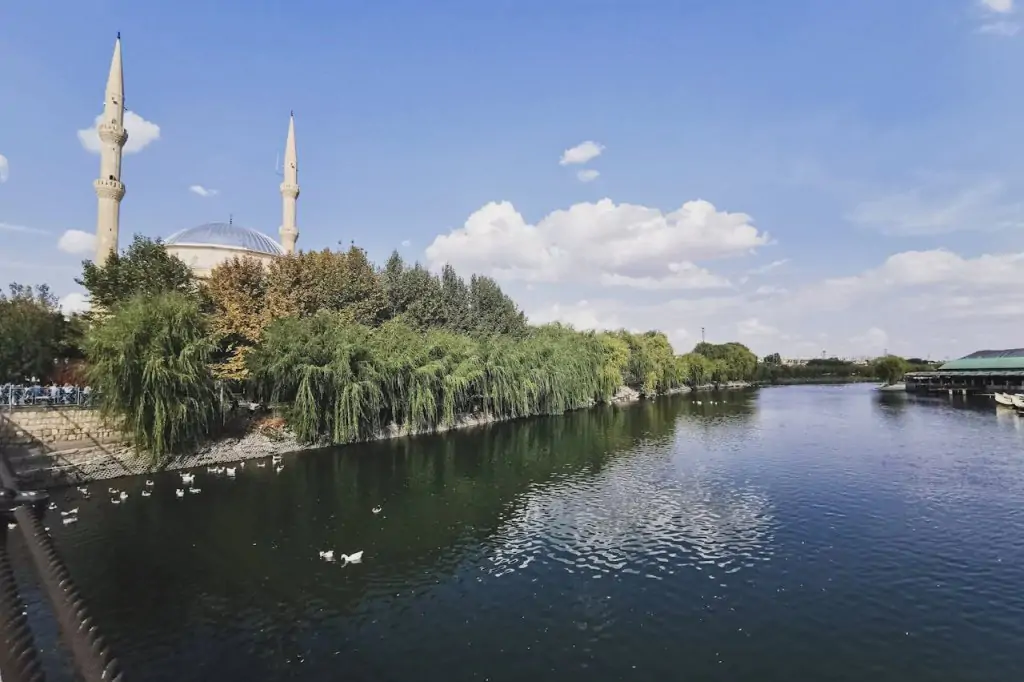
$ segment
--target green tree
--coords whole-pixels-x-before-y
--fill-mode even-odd
[[[203,294],[208,303],[208,321],[213,340],[218,346],[218,357],[213,370],[220,379],[241,380],[248,376],[244,357],[261,340],[263,332],[271,317],[267,303],[267,273],[261,262],[249,257],[242,258],[236,257],[215,266],[203,287]]]
[[[887,355],[877,359],[872,364],[872,371],[875,377],[885,382],[890,384],[899,382],[909,370],[909,364],[901,357],[893,355]]]
[[[49,380],[54,372],[56,361],[74,350],[74,329],[59,311],[57,298],[45,284],[35,287],[14,283],[9,286],[9,294],[0,293],[0,383],[24,383],[34,378],[43,381]]]
[[[162,242],[136,234],[132,242],[123,253],[112,253],[102,268],[89,261],[83,261],[83,275],[76,282],[85,287],[89,294],[93,314],[99,311],[113,311],[117,305],[139,295],[153,295],[166,292],[178,292],[193,297],[197,292],[197,282],[188,266],[178,258],[169,254]]]
[[[511,298],[505,294],[492,278],[473,274],[469,283],[470,325],[471,330],[483,334],[499,334],[519,336],[525,333],[527,325],[526,317]]]
[[[87,337],[88,376],[91,385],[98,390],[101,413],[121,430],[135,445],[139,454],[145,453],[151,461],[158,462],[170,455],[189,451],[209,437],[218,423],[217,395],[210,365],[215,346],[209,336],[205,317],[201,312],[197,298],[176,291],[153,296],[141,295],[124,302],[100,323],[94,325]]]

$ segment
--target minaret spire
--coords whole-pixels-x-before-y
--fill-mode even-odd
[[[106,86],[104,106],[101,122],[98,126],[98,133],[101,143],[100,177],[94,182],[98,203],[95,264],[102,266],[111,253],[115,253],[118,247],[120,203],[125,193],[125,187],[121,180],[122,149],[128,138],[124,125],[124,89],[120,33],[118,33]]]
[[[284,160],[284,178],[280,186],[283,202],[283,217],[280,232],[281,243],[286,254],[293,254],[295,250],[295,244],[298,238],[298,230],[296,222],[296,205],[300,190],[298,182],[297,155],[295,138],[294,115],[292,111],[290,118]]]

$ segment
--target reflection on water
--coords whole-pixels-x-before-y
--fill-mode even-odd
[[[486,429],[288,456],[282,474],[250,465],[233,481],[200,471],[196,478],[202,494],[176,498],[177,473],[158,476],[154,497],[141,498],[142,479],[116,482],[131,495],[126,505],[110,505],[102,483],[88,502],[69,491],[60,508],[80,506],[80,524],[52,529],[95,617],[133,680],[419,680],[428,669],[450,681],[677,679],[889,681],[1024,679],[1019,643],[1024,639],[1024,446],[1017,415],[910,396],[878,396],[865,386],[771,388],[756,392],[688,396],[492,426]],[[47,650],[49,680],[70,679],[55,649],[55,633],[36,592],[27,581],[31,617]],[[365,552],[362,565],[343,566],[318,559],[324,549]]]

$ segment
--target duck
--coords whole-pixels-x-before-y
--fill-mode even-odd
[[[327,561],[333,561],[334,555],[334,550],[327,550],[319,552],[319,557]]]
[[[341,554],[341,558],[344,564],[354,564],[361,563],[363,552],[362,550],[349,555]]]
[[[376,515],[376,514],[380,514],[382,511],[382,507],[380,506],[376,506],[372,508],[372,513]]]
[[[236,474],[236,468],[232,467],[227,467],[225,470],[226,475],[230,477],[234,477]]]
[[[267,463],[265,462],[259,462],[255,465],[259,468],[265,468],[267,465]]]
[[[111,503],[117,505],[121,503],[121,500],[118,498],[112,498],[111,501]]]
[[[126,500],[129,496],[127,492],[121,491],[119,495],[119,497],[122,501]]]
[[[149,497],[153,494],[151,492],[147,490],[143,490],[141,493],[142,497]]]
[[[182,498],[185,494],[183,489],[176,489],[175,493],[178,498]]]
[[[77,516],[69,516],[62,519],[64,525],[68,525],[77,522],[78,519]]]
[[[144,484],[148,487],[153,487],[155,484],[153,480],[146,480]]]
[[[192,484],[194,481],[195,474],[183,473],[181,476],[182,483],[187,484]]]
[[[55,510],[58,508],[57,507],[56,503],[51,502],[48,506],[48,509],[51,510]]]
[[[79,510],[76,506],[76,508],[66,511],[61,511],[60,514],[65,517],[70,516],[76,515]]]
[[[9,530],[13,530],[17,527],[16,523],[11,522],[7,524],[7,529]]]
[[[85,495],[88,495],[88,490],[86,487],[82,486],[77,488],[78,492],[79,492]]]
[[[108,493],[111,494],[116,494],[118,493],[118,489],[111,487],[109,488],[108,489]]]
[[[275,473],[279,474],[283,471],[284,467],[282,466],[276,466],[274,470],[275,470]]]
[[[201,489],[196,487],[189,487],[189,492],[193,494],[197,494],[201,492]]]

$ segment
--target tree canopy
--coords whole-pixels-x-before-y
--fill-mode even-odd
[[[193,296],[197,290],[197,283],[190,269],[184,262],[168,253],[162,242],[136,234],[127,249],[122,253],[115,252],[110,254],[105,264],[101,267],[88,260],[83,262],[83,275],[75,281],[88,291],[93,314],[103,311],[112,311],[117,305],[138,295],[154,295],[174,291]]]

